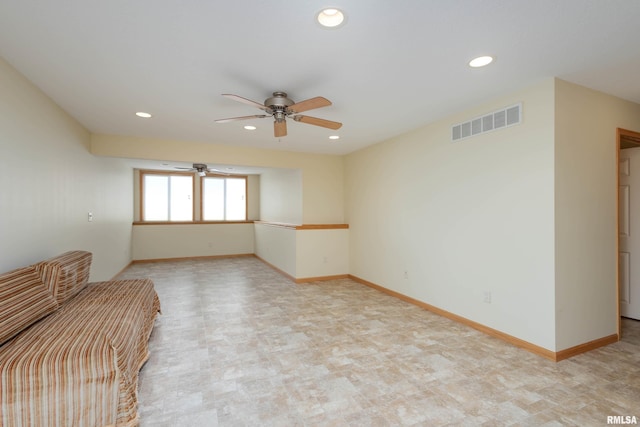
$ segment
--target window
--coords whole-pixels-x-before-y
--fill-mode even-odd
[[[138,212],[137,221],[146,222],[222,222],[247,221],[249,214],[248,204],[249,192],[249,176],[243,175],[218,175],[210,174],[199,178],[194,173],[150,170],[139,170],[139,196],[135,200]]]
[[[209,176],[201,178],[202,192],[202,221],[242,221],[247,219],[247,204],[246,200],[247,186],[247,181],[246,177],[230,177]]]
[[[193,221],[194,203],[193,197],[194,191],[194,180],[192,174],[163,173],[141,172],[142,215],[141,216],[142,221]]]

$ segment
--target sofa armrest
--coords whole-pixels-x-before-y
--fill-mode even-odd
[[[90,252],[77,250],[67,252],[36,264],[35,267],[43,281],[53,296],[60,305],[72,298],[87,286],[89,278],[92,255]]]
[[[0,275],[0,345],[7,341],[35,322],[52,313],[58,308],[58,304],[48,290],[34,267],[30,266],[17,269]]]

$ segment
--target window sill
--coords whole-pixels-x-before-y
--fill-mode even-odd
[[[254,223],[254,220],[246,220],[242,221],[134,221],[133,224],[134,226],[143,225],[208,225],[231,224],[249,224]]]

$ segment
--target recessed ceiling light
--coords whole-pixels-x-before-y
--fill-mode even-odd
[[[476,58],[475,58],[469,62],[469,66],[473,68],[483,67],[493,62],[494,58],[490,56],[481,56]]]
[[[316,18],[318,23],[324,27],[329,28],[336,28],[342,25],[346,22],[346,17],[344,13],[340,10],[335,8],[326,8],[317,13]]]
[[[249,130],[256,130],[256,126],[250,125],[246,125],[245,124],[244,129]]]
[[[329,139],[334,140],[336,140],[340,138],[340,136],[336,135],[333,135],[329,136]]]
[[[136,116],[143,118],[150,118],[153,116],[149,113],[143,112],[135,112]]]

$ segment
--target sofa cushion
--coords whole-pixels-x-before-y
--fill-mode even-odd
[[[42,280],[60,305],[70,299],[87,286],[92,258],[92,253],[85,251],[70,251],[55,257],[42,261],[35,265],[36,270],[40,273]]]
[[[58,308],[58,304],[50,293],[33,266],[29,266],[14,270],[0,275],[0,345],[13,337],[27,327],[43,317],[53,312]]]

